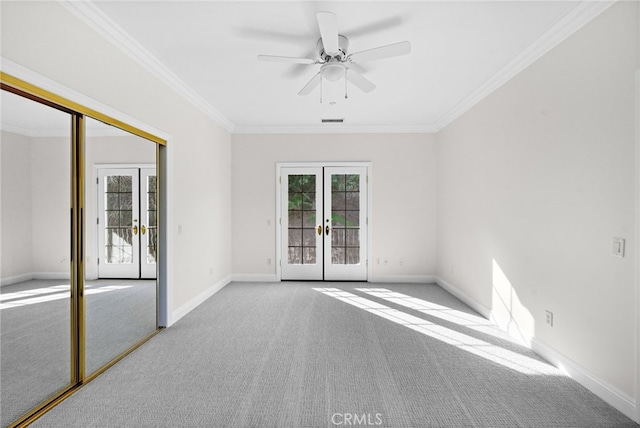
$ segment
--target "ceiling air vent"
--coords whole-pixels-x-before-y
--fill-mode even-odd
[[[344,122],[344,118],[341,118],[337,119],[321,119],[322,123],[342,123]]]

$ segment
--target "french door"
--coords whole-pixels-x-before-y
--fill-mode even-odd
[[[98,243],[99,247],[98,270],[98,278],[139,278],[156,279],[157,219],[156,193],[157,189],[155,168],[126,168],[112,169],[103,168],[98,171],[98,230]]]
[[[313,167],[282,167],[280,171],[281,183],[281,279],[288,280],[367,280],[367,166],[315,166]]]

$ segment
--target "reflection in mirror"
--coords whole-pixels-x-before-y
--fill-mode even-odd
[[[1,108],[0,169],[1,192],[0,253],[0,370],[0,424],[6,426],[39,404],[71,384],[70,309],[70,236],[71,115],[12,93],[2,90],[0,104]]]
[[[85,170],[86,177],[85,210],[85,265],[86,373],[90,375],[154,332],[157,328],[156,313],[156,268],[157,228],[156,209],[157,196],[156,175],[156,144],[150,141],[89,118],[86,123]]]

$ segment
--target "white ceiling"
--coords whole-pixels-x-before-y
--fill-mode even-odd
[[[96,1],[92,2],[67,2],[65,6],[84,19],[217,119],[231,132],[314,132],[359,131],[426,132],[437,131],[596,15],[601,11],[588,1],[468,1],[351,1],[279,1]],[[319,33],[315,15],[320,11],[334,12],[338,17],[339,32],[350,39],[350,53],[406,40],[413,45],[409,55],[362,64],[361,72],[378,87],[367,95],[349,84],[349,99],[343,99],[344,82],[337,88],[324,84],[324,103],[320,103],[319,87],[307,96],[298,96],[298,92],[319,69],[319,65],[297,65],[257,61],[258,54],[304,57],[314,56]],[[345,118],[344,125],[321,125],[322,118]]]

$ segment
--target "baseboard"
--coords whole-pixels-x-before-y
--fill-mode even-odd
[[[14,276],[2,278],[0,280],[0,286],[10,285],[32,280],[69,280],[69,273],[63,272],[30,272]]]
[[[392,282],[401,283],[435,283],[437,278],[433,275],[377,275],[371,277],[367,282],[378,283]],[[276,282],[278,277],[274,274],[233,274],[232,277],[234,282]]]
[[[276,274],[232,274],[232,281],[237,282],[276,282],[277,280]]]
[[[10,285],[31,280],[33,279],[33,273],[24,273],[26,274],[15,275],[17,276],[5,277],[0,279],[0,286],[3,286]]]
[[[565,372],[572,378],[612,406],[636,422],[640,422],[637,413],[635,399],[606,382],[599,379],[589,371],[561,353],[536,338],[531,338],[531,348],[537,354],[552,364]]]
[[[484,317],[488,319],[492,319],[491,310],[487,307],[481,304],[453,285],[445,280],[441,278],[436,276],[435,282],[441,287],[453,295],[473,309]]]
[[[435,275],[376,275],[369,278],[368,282],[375,283],[435,283],[436,279]]]
[[[40,280],[69,280],[70,276],[68,272],[36,272],[34,273],[33,274],[33,279]]]
[[[485,317],[493,322],[500,328],[525,345],[537,354],[565,373],[609,404],[636,422],[640,423],[634,398],[603,381],[586,369],[553,348],[538,339],[527,334],[519,329],[516,324],[497,315],[489,308],[479,303],[452,284],[439,277],[435,277],[437,284]]]
[[[186,315],[231,282],[232,280],[231,274],[211,286],[194,298],[171,313],[171,317],[169,321],[169,326],[173,324]]]

